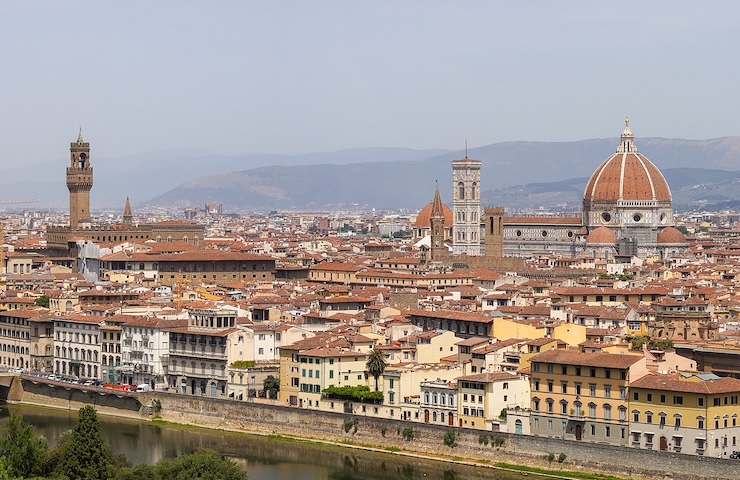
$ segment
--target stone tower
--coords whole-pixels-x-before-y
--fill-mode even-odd
[[[481,161],[469,159],[467,156],[463,159],[452,161],[453,182],[453,254],[458,255],[465,254],[471,256],[481,256],[480,221],[480,179]]]
[[[484,209],[485,227],[484,231],[485,253],[485,257],[498,258],[503,258],[504,216],[504,207],[487,207]]]
[[[444,243],[445,236],[444,229],[445,217],[438,186],[437,184],[430,217],[430,261],[441,261],[448,253],[446,245]]]
[[[70,208],[69,212],[71,228],[78,228],[81,223],[90,223],[90,193],[93,183],[93,170],[90,163],[90,145],[82,140],[81,129],[76,142],[72,142],[70,148],[70,165],[66,170],[66,181],[68,189],[70,193]]]
[[[123,216],[123,224],[130,225],[134,222],[133,221],[132,209],[131,209],[129,197],[127,197],[124,209]]]

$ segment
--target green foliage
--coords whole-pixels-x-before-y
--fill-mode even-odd
[[[234,462],[216,453],[205,451],[200,451],[175,458],[162,460],[156,465],[141,464],[118,475],[118,480],[138,480],[142,479],[153,480],[189,480],[193,479],[212,480],[247,480],[247,474]]]
[[[106,480],[112,476],[113,458],[109,447],[101,435],[100,426],[95,409],[91,406],[85,406],[79,410],[78,422],[73,429],[68,439],[57,448],[61,448],[58,457],[58,463],[54,471],[56,476],[65,476],[71,479],[90,480]]]
[[[489,435],[485,434],[481,434],[479,437],[479,444],[481,444],[487,446],[489,442]]]
[[[378,391],[378,379],[384,372],[387,366],[387,362],[385,359],[385,353],[377,348],[375,348],[369,352],[366,363],[366,368],[369,374],[375,378],[375,390]]]
[[[503,437],[497,436],[493,436],[492,439],[492,446],[497,447],[501,447],[503,446],[505,442],[505,438]]]
[[[500,410],[499,418],[502,420],[506,420],[507,416],[507,410],[506,408],[502,408],[501,412]]]
[[[255,365],[255,361],[251,360],[238,360],[233,362],[230,366],[234,368],[238,368],[242,369],[253,368]]]
[[[387,428],[388,427],[385,426],[381,427],[380,432],[383,437],[385,437],[387,432]]]
[[[558,457],[557,459],[558,463],[563,463],[567,457],[565,453],[563,452],[561,452]]]
[[[409,441],[414,439],[415,437],[415,433],[413,429],[413,426],[407,426],[402,429],[402,435],[405,440]]]
[[[563,477],[563,472],[559,470],[557,471],[523,465],[520,465],[503,462],[498,462],[493,465],[499,468],[503,468],[508,470],[532,473],[550,475],[555,475],[560,478]],[[609,475],[576,471],[568,471],[567,477],[569,478],[587,480],[624,480],[624,478]]]
[[[0,438],[0,455],[3,460],[3,466],[8,478],[16,477],[27,478],[43,474],[48,455],[48,446],[46,439],[37,434],[31,425],[24,423],[21,417],[16,415],[11,415],[7,424],[7,429],[4,436]]]
[[[370,391],[369,387],[365,386],[347,386],[345,387],[329,387],[323,390],[323,393],[329,398],[343,400],[357,401],[365,403],[383,403],[383,393],[378,391]]]
[[[649,350],[665,350],[673,348],[673,341],[669,339],[660,339],[654,340],[648,335],[643,334],[639,335],[630,335],[623,337],[630,342],[633,349],[641,350],[646,345]]]
[[[555,458],[555,455],[552,453],[548,453],[547,457],[546,455],[547,462],[551,464]]]
[[[278,395],[280,388],[280,383],[279,378],[272,375],[268,375],[265,379],[263,385],[265,393],[267,398],[276,399]]]
[[[443,440],[444,445],[449,447],[452,448],[456,447],[458,444],[456,440],[457,435],[456,434],[455,430],[451,429],[448,429],[445,433]]]
[[[343,426],[345,433],[347,433],[352,429],[354,428],[353,434],[357,432],[358,427],[358,423],[357,419],[346,419],[343,424]]]
[[[34,300],[34,305],[43,307],[48,308],[49,308],[50,303],[50,299],[49,295],[41,295]]]

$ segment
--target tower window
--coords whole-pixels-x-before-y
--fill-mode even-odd
[[[473,182],[471,190],[471,199],[475,199],[476,197],[476,184],[477,183]]]
[[[464,200],[465,198],[465,189],[463,181],[458,183],[459,194],[459,198],[460,200]]]
[[[603,221],[606,223],[610,222],[611,220],[611,214],[608,212],[603,212],[601,216]]]

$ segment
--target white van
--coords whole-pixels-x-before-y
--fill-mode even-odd
[[[141,384],[137,386],[135,392],[149,392],[150,390],[150,385],[148,384]]]

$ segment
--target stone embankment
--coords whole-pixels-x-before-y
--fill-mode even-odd
[[[467,460],[489,465],[501,462],[575,471],[593,471],[625,478],[653,479],[700,480],[740,479],[740,461],[701,457],[558,439],[473,430],[338,413],[310,411],[263,401],[248,402],[157,392],[123,395],[99,390],[53,386],[23,379],[21,392],[14,397],[21,402],[75,410],[87,405],[93,405],[103,414],[129,417],[148,418],[157,413],[163,420],[208,428],[288,436],[365,448],[370,447],[401,454],[415,454],[441,459]],[[451,428],[455,433],[455,447],[445,446],[444,437]],[[561,465],[557,460],[561,453],[566,456]],[[550,463],[546,458],[551,452],[555,459]]]

